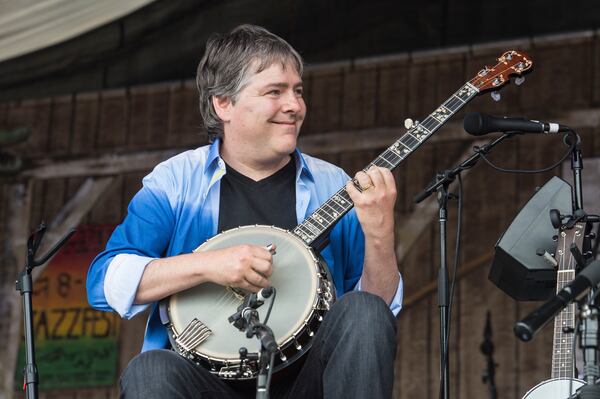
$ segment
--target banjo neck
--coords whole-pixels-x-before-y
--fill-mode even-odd
[[[554,319],[554,333],[551,378],[574,378],[574,368],[572,347],[575,334],[571,331],[575,325],[575,304],[571,303]],[[585,223],[578,222],[571,230],[560,230],[559,233],[556,255],[558,261],[557,280],[557,293],[561,290],[575,278],[575,270],[576,262],[570,248],[573,244],[581,249],[584,233]],[[570,330],[564,331],[565,328]]]
[[[513,75],[521,75],[532,67],[532,62],[527,55],[513,50],[505,52],[498,60],[498,64],[493,67],[486,66],[478,72],[476,76],[466,83],[420,123],[416,122],[403,135],[362,170],[366,171],[373,165],[393,170],[443,125],[450,118],[475,96],[491,89],[498,89],[509,81],[509,77]],[[292,230],[293,234],[301,239],[304,243],[319,250],[327,241],[328,234],[333,227],[354,205],[344,186],[301,223]]]

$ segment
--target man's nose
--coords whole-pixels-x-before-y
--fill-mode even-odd
[[[295,93],[291,93],[288,95],[286,95],[285,100],[283,111],[285,112],[289,112],[296,113],[301,112],[303,108],[303,100],[301,96],[299,96]]]

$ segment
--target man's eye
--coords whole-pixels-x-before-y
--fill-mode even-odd
[[[281,94],[281,91],[279,90],[275,89],[270,91],[266,94],[270,95],[274,95],[277,96]]]
[[[297,96],[302,97],[303,95],[303,89],[296,89],[295,92]]]

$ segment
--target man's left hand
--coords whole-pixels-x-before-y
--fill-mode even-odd
[[[359,190],[352,181],[348,182],[346,189],[354,204],[359,221],[366,237],[378,239],[382,239],[393,237],[394,229],[394,206],[397,194],[394,176],[390,170],[382,167],[372,166],[365,172],[361,171],[356,174],[354,179],[362,189]]]

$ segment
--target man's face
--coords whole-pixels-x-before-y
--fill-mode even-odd
[[[306,106],[302,96],[302,80],[293,66],[289,64],[284,68],[280,62],[276,62],[269,67],[259,73],[251,76],[247,84],[237,96],[235,103],[229,102],[226,108],[226,118],[224,118],[224,145],[231,151],[242,156],[249,156],[251,160],[261,158],[266,161],[282,159],[294,151],[298,134],[306,113]]]

